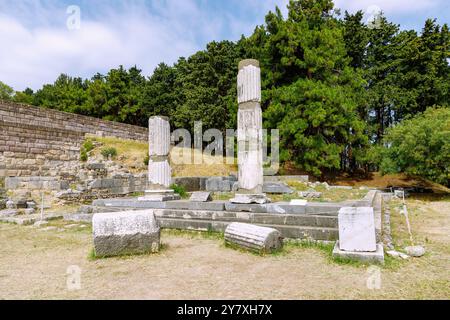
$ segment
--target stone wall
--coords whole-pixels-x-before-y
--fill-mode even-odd
[[[102,136],[108,136],[126,139],[147,141],[148,130],[144,128],[73,114],[32,106],[7,102],[0,100],[0,177],[16,177],[45,176],[58,177],[73,173],[79,165],[80,147],[87,134]]]

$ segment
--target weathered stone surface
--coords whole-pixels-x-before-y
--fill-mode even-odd
[[[33,208],[28,208],[24,210],[24,213],[27,215],[31,215],[35,213],[35,209]]]
[[[283,182],[294,181],[308,183],[309,179],[309,176],[305,175],[299,175],[295,176],[291,175],[289,176],[264,176],[264,182]]]
[[[426,251],[424,247],[420,246],[409,246],[411,247],[406,247],[405,250],[408,255],[412,257],[421,257],[425,255],[426,253]]]
[[[300,197],[304,198],[313,199],[321,198],[322,197],[322,193],[321,192],[317,192],[313,190],[309,190],[311,191],[306,191],[300,192],[298,193]]]
[[[247,102],[261,102],[261,74],[258,60],[248,59],[240,62],[239,65],[239,71],[237,80],[238,98],[238,102],[239,104]]]
[[[387,255],[394,258],[402,258],[400,259],[406,260],[410,258],[408,255],[401,252],[400,252],[393,250],[391,250],[386,252]]]
[[[335,247],[333,251],[333,257],[337,258],[346,259],[357,261],[365,263],[384,264],[384,249],[382,244],[376,244],[376,249],[372,252],[367,252],[347,251],[341,250],[340,245],[340,241],[337,241]]]
[[[243,212],[262,213],[268,213],[266,204],[244,204],[228,202],[229,203],[225,203],[225,210],[231,212]]]
[[[138,201],[157,202],[161,202],[179,200],[181,199],[180,195],[174,193],[174,190],[166,189],[164,190],[147,190],[145,191],[145,195],[144,197],[140,197],[139,196]]]
[[[14,201],[10,200],[9,199],[6,203],[6,208],[9,209],[16,209],[16,205]]]
[[[290,205],[295,206],[305,206],[309,203],[308,202],[307,200],[296,199],[294,199],[290,201]]]
[[[270,199],[264,194],[236,194],[234,198],[230,200],[231,203],[240,204],[263,204],[270,203]]]
[[[225,239],[226,243],[235,245],[243,248],[249,250],[266,253],[278,250],[283,247],[283,240],[281,234],[278,230],[270,228],[241,223],[232,223],[225,229]]]
[[[20,184],[20,182],[19,178],[13,177],[9,177],[5,178],[5,188],[8,190],[13,190],[18,188]]]
[[[149,118],[149,183],[157,187],[169,188],[171,181],[171,168],[168,159],[170,148],[170,142],[171,136],[169,119],[166,117],[157,116]]]
[[[229,192],[232,190],[232,186],[234,183],[233,179],[222,177],[211,177],[206,180],[206,191],[211,192]]]
[[[210,192],[195,192],[191,195],[190,200],[190,201],[195,202],[208,202],[212,201],[212,197]]]
[[[263,141],[262,128],[262,112],[260,104],[261,100],[261,74],[258,61],[254,60],[242,60],[239,65],[239,70],[237,82],[239,107],[238,112],[238,131],[237,135],[238,145],[238,164],[239,170],[238,175],[239,179],[239,189],[249,193],[263,193],[263,152],[262,145]]]
[[[30,209],[32,208],[35,209],[37,206],[36,202],[32,201],[30,201],[25,204],[27,204],[27,208],[31,208]]]
[[[375,229],[374,212],[372,207],[362,207],[356,208],[344,207],[339,212],[339,242],[341,251],[356,252],[373,252],[377,251],[376,234]]]
[[[269,183],[264,183],[263,188],[263,193],[280,194],[291,194],[294,192],[287,184],[279,182],[280,183],[268,182]]]
[[[128,254],[137,254],[158,252],[160,247],[160,228],[154,214],[153,210],[145,210],[143,211],[129,211],[123,212],[101,213],[95,214],[93,218],[93,231],[95,252],[97,256],[114,256]]]
[[[10,217],[14,216],[18,214],[18,211],[13,209],[9,209],[5,210],[0,210],[0,217]]]
[[[156,161],[149,159],[149,183],[156,186],[156,188],[160,188],[164,187],[168,188],[170,186],[171,178],[171,167],[168,160]]]
[[[402,198],[406,197],[406,194],[404,190],[395,190],[394,192],[394,196],[399,199],[404,199]]]

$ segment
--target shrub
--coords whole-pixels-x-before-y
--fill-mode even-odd
[[[183,198],[187,197],[187,193],[184,187],[180,186],[176,184],[173,184],[169,187],[172,189]]]
[[[109,148],[103,148],[101,151],[102,156],[106,159],[113,158],[115,158],[117,155],[117,150],[115,148],[111,147]]]
[[[383,174],[403,172],[407,174],[414,175],[426,178],[435,182],[449,186],[450,180],[450,108],[446,107],[440,108],[429,108],[424,113],[403,122],[389,129],[384,139],[384,148],[381,149],[381,158],[380,169]]]
[[[80,161],[85,162],[88,160],[88,154],[85,148],[83,146],[80,150]]]
[[[147,167],[148,166],[150,158],[148,153],[144,159],[144,163]]]
[[[83,144],[83,147],[87,153],[91,152],[94,148],[94,145],[92,140],[91,139],[87,139]]]

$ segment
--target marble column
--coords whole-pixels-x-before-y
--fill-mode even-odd
[[[171,136],[169,119],[166,117],[157,116],[149,118],[149,176],[148,174],[150,189],[156,190],[159,189],[165,189],[169,188],[171,181],[171,168],[169,163],[170,143],[170,138]]]
[[[250,194],[261,194],[263,187],[263,157],[262,138],[263,140],[262,123],[261,96],[261,73],[258,60],[244,60],[239,63],[238,84],[238,102],[239,106],[238,113],[238,154],[239,176],[239,193]]]

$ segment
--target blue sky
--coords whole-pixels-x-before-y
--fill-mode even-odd
[[[38,90],[43,84],[53,82],[60,73],[66,73],[73,76],[90,77],[98,72],[105,73],[110,69],[122,65],[128,67],[136,65],[142,69],[145,75],[150,75],[157,64],[163,61],[171,65],[181,56],[188,56],[204,47],[211,40],[237,40],[241,34],[247,35],[251,34],[255,26],[263,23],[265,14],[277,5],[285,11],[288,0],[134,0],[127,1],[87,0],[0,0],[0,81],[5,82],[17,90],[22,90],[28,87]],[[450,23],[450,1],[444,0],[335,0],[336,7],[352,12],[362,10],[367,13],[367,20],[373,7],[382,9],[390,20],[401,25],[405,29],[415,29],[420,31],[426,18],[437,18],[439,24]],[[67,26],[67,21],[71,16],[66,10],[71,4],[80,7],[80,29],[70,30]]]

